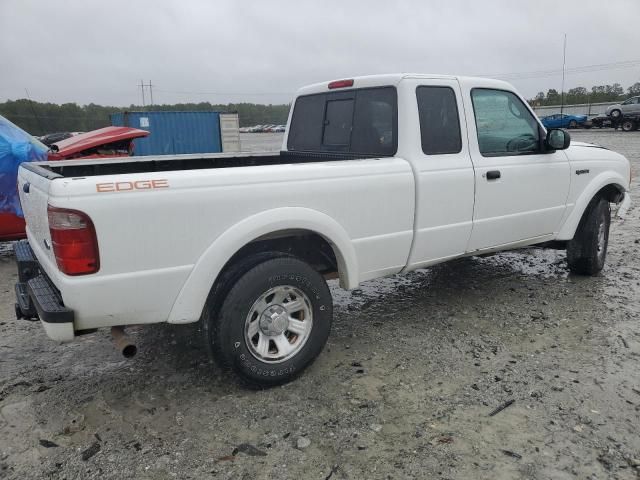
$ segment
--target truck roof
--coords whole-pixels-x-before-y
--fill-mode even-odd
[[[347,90],[350,88],[359,88],[396,85],[405,79],[436,79],[457,80],[460,84],[475,85],[473,86],[514,89],[509,83],[499,80],[480,77],[452,75],[409,73],[394,73],[390,74],[379,74],[366,76],[346,77],[339,79],[330,80],[309,85],[303,87],[296,92],[296,96],[327,92],[328,84],[332,82],[346,79],[354,81],[351,87],[342,88],[339,90]]]

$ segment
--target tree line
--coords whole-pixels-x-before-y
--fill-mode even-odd
[[[58,104],[37,102],[26,99],[19,99],[0,103],[0,114],[29,133],[36,136],[57,132],[89,131],[110,125],[110,114],[127,111],[202,111],[237,112],[239,116],[240,126],[250,126],[264,124],[286,124],[290,106],[285,104],[279,105],[268,105],[248,103],[230,104],[212,104],[208,102],[165,105],[117,107],[92,104],[80,105],[73,103]]]
[[[39,136],[48,133],[59,132],[88,131],[111,125],[109,114],[127,111],[202,111],[235,112],[239,114],[240,126],[250,126],[264,124],[284,124],[287,119],[290,106],[286,104],[276,105],[271,104],[267,105],[250,103],[226,104],[212,104],[208,102],[156,105],[143,107],[136,105],[125,107],[104,106],[95,104],[81,105],[74,103],[61,104],[37,102],[26,99],[20,99],[0,103],[0,114],[33,135]],[[576,87],[564,92],[564,104],[574,104],[607,102],[620,100],[632,96],[640,95],[640,82],[636,82],[626,90],[619,84],[593,86],[590,91],[583,87]],[[549,89],[546,93],[541,91],[529,102],[534,106],[557,105],[563,103],[561,94],[555,89]]]
[[[627,88],[626,95],[624,89],[618,82],[611,85],[605,85],[593,86],[590,91],[583,87],[576,87],[564,92],[564,102],[560,93],[555,89],[549,89],[546,93],[541,91],[534,98],[528,101],[534,106],[557,105],[563,103],[566,105],[577,104],[584,104],[617,101],[621,101],[628,97],[640,95],[640,82],[636,82],[631,86]]]

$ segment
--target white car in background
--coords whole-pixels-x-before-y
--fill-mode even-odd
[[[640,96],[636,96],[630,98],[626,100],[620,104],[613,105],[608,107],[605,112],[605,114],[614,118],[618,118],[625,115],[640,115]]]

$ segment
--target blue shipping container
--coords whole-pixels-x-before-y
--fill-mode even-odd
[[[220,131],[220,118],[218,112],[169,112],[153,111],[151,112],[132,112],[116,113],[111,115],[111,125],[116,126],[126,126],[149,131],[150,135],[143,138],[134,139],[134,156],[157,155],[201,153],[218,153],[222,151],[222,147]]]

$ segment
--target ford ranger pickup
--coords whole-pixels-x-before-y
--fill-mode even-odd
[[[415,270],[453,259],[534,245],[566,248],[569,271],[583,275],[597,275],[605,265],[612,205],[617,203],[620,216],[629,206],[630,165],[626,157],[599,146],[571,141],[568,131],[544,128],[527,103],[509,83],[490,79],[414,74],[390,74],[324,82],[301,88],[293,102],[280,152],[161,156],[26,163],[20,167],[18,183],[29,238],[14,245],[19,273],[16,308],[18,318],[39,319],[49,337],[62,342],[102,327],[110,327],[126,356],[135,353],[122,330],[127,325],[167,322],[175,325],[201,321],[207,344],[218,363],[250,386],[273,386],[293,379],[318,356],[328,338],[332,319],[332,300],[326,279],[338,278],[341,287],[351,289],[368,280]]]

